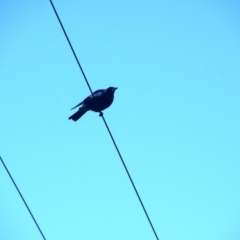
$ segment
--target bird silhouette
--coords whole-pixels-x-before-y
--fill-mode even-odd
[[[100,116],[103,116],[102,111],[109,107],[112,103],[114,98],[114,93],[117,88],[115,87],[110,87],[106,89],[101,89],[96,91],[74,107],[71,110],[76,108],[79,107],[78,111],[76,112],[67,119],[71,120],[76,121],[83,116],[86,112],[90,110],[96,112],[100,112]]]

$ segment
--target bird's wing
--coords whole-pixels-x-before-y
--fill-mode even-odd
[[[105,90],[101,89],[102,90],[98,90],[94,92],[93,91],[93,96],[92,94],[86,98],[81,102],[72,108],[70,109],[72,110],[81,105],[87,102],[93,98],[94,97],[99,97],[103,94]]]
[[[103,94],[105,90],[101,89],[102,90],[98,90],[93,93],[93,96],[91,94],[89,97],[93,98],[91,97],[95,96],[93,97],[99,97]]]
[[[94,94],[92,94],[85,99],[84,99],[82,103],[86,103],[92,99],[94,97],[98,97],[102,96],[102,95],[104,92],[104,90],[98,90],[94,92],[92,93]]]
[[[79,106],[83,104],[84,101],[81,102],[72,108],[70,109],[72,110]]]

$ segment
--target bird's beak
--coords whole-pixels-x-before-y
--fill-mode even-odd
[[[114,89],[114,91],[118,89],[116,86]]]

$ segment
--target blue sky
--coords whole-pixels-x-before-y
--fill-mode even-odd
[[[56,7],[92,88],[96,90],[110,86],[118,87],[113,105],[105,111],[105,116],[160,239],[165,240],[236,240],[240,238],[240,131],[239,96],[240,60],[239,3],[235,1],[133,1],[119,1],[83,2],[85,1],[54,1]],[[0,128],[0,153],[23,194],[47,239],[61,240],[90,239],[155,239],[153,234],[102,121],[96,113],[89,112],[76,123],[68,120],[73,106],[90,94],[48,0],[20,2],[0,0],[1,47],[0,70],[1,85],[0,90],[1,123]],[[1,239],[15,240],[42,239],[4,169],[0,166],[0,193]]]

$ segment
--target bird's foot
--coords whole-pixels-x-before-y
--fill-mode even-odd
[[[99,115],[99,117],[102,117],[103,116],[103,112],[100,112]]]

